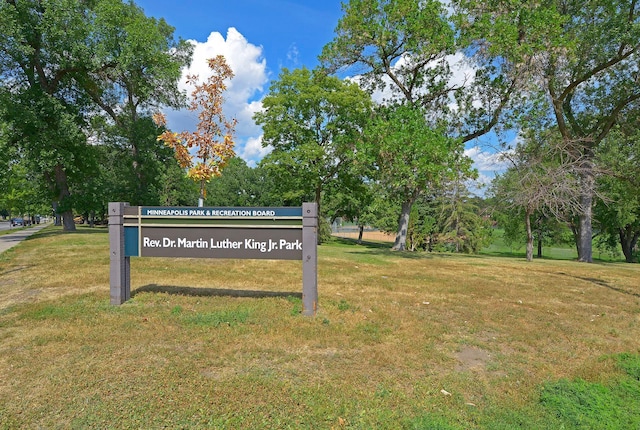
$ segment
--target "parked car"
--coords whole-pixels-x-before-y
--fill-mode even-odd
[[[11,226],[24,226],[24,219],[22,218],[12,218],[11,221]]]

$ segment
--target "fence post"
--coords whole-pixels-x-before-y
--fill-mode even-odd
[[[108,210],[109,227],[110,259],[110,303],[113,305],[119,305],[130,299],[130,257],[125,257],[124,222],[124,208],[129,206],[129,203],[119,202],[110,202]]]

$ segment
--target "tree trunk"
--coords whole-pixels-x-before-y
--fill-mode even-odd
[[[394,250],[402,251],[406,250],[406,243],[410,214],[411,209],[415,199],[414,198],[410,198],[402,203],[402,211],[399,219],[398,226],[398,230],[396,238],[394,244],[392,248]]]
[[[322,185],[318,184],[315,189],[315,202],[317,205],[318,226],[317,242],[318,246],[322,244],[323,238],[322,230],[320,226],[323,222],[321,211],[321,205]]]
[[[581,175],[581,195],[580,200],[581,212],[579,215],[578,236],[577,241],[578,257],[578,261],[592,263],[592,206],[595,183],[593,172],[593,164],[589,159],[582,164],[583,173]]]
[[[527,210],[525,217],[526,233],[527,237],[526,252],[526,260],[530,262],[533,260],[533,236],[531,226],[531,211]]]
[[[61,214],[62,216],[62,221],[63,231],[70,232],[75,232],[76,228],[73,215],[73,211],[71,210],[67,210]]]
[[[317,205],[317,213],[319,217],[321,213],[320,205],[321,206],[322,186],[323,185],[317,185],[315,189],[315,201]]]
[[[361,244],[362,242],[363,237],[364,225],[359,225],[359,231],[358,235],[357,244]]]
[[[55,183],[58,194],[57,202],[65,207],[67,206],[66,199],[67,201],[70,195],[66,173],[62,165],[58,164],[55,168]],[[70,207],[61,213],[62,217],[62,221],[63,231],[72,232],[76,231],[73,214],[73,208]]]
[[[576,221],[575,216],[572,221],[568,223],[568,227],[569,227],[572,233],[574,245],[577,253],[579,254],[580,245],[579,242],[579,228],[575,221]]]
[[[628,225],[623,228],[619,228],[619,233],[620,243],[627,263],[633,263],[633,250],[637,243],[640,236],[640,232],[634,232],[631,225]]]
[[[54,226],[61,226],[62,224],[61,220],[61,216],[59,212],[58,211],[58,203],[59,202],[55,201],[53,203],[52,201],[52,206],[54,217]]]
[[[537,258],[542,258],[542,234],[540,233],[538,233],[537,244]]]
[[[204,179],[201,179],[200,186],[200,190],[198,202],[198,207],[202,207],[204,206],[204,202],[206,195],[206,183]]]
[[[592,199],[592,195],[585,195],[581,197],[581,204],[585,206],[579,217],[578,236],[578,261],[592,263],[592,210],[591,205]]]

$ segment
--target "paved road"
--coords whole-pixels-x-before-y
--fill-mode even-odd
[[[49,223],[41,223],[28,228],[18,230],[14,232],[5,234],[0,236],[0,254],[16,245],[29,236],[45,227],[49,225]]]

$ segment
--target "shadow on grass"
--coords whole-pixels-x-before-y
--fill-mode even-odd
[[[505,251],[484,251],[484,250],[475,255],[481,256],[506,258],[515,259],[526,259],[526,254],[517,252]],[[534,259],[538,259],[537,257]]]
[[[138,288],[131,292],[132,297],[139,293],[147,292],[156,293],[164,293],[172,295],[177,295],[199,297],[245,297],[254,298],[291,297],[302,298],[302,292],[287,292],[269,291],[247,290],[187,287],[150,284]]]
[[[636,293],[611,285],[607,282],[603,280],[595,278],[583,277],[570,275],[563,272],[558,273],[566,276],[595,284],[609,289],[620,293],[636,297],[640,297],[640,293]]]
[[[362,241],[359,245],[356,239],[336,237],[333,237],[330,243],[344,246],[350,248],[349,253],[358,255],[356,254],[379,256],[386,256],[399,258],[418,259],[433,258],[433,254],[417,251],[419,252],[405,251],[396,251],[391,249],[392,244],[388,243],[382,243]]]
[[[15,272],[19,272],[30,268],[34,266],[32,265],[22,265],[6,271],[0,272],[0,275],[4,276]],[[2,285],[1,282],[0,285]]]
[[[353,246],[361,246],[370,249],[383,249],[390,250],[392,245],[391,243],[383,243],[364,241],[358,243],[357,239],[349,238],[345,238],[336,236],[332,236],[332,237],[329,243],[334,244]]]

